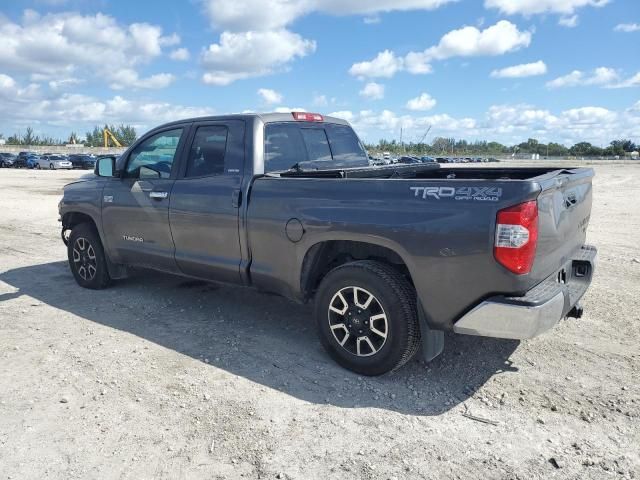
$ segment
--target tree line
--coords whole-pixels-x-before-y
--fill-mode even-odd
[[[509,146],[495,141],[472,141],[437,136],[431,143],[402,143],[392,140],[381,139],[377,144],[366,144],[367,149],[371,152],[389,152],[397,155],[466,156],[487,156],[528,155],[537,154],[541,157],[562,157],[566,156],[587,157],[622,157],[640,148],[632,140],[626,139],[613,140],[606,146],[601,147],[587,142],[580,142],[568,147],[558,143],[551,142],[546,144],[532,138],[518,144]],[[136,130],[132,125],[105,125],[102,127],[96,126],[85,134],[85,138],[80,138],[75,132],[71,132],[68,138],[64,139],[36,135],[32,127],[27,127],[24,134],[14,134],[6,138],[6,145],[23,145],[38,146],[76,144],[83,144],[89,147],[97,147],[104,146],[103,128],[108,128],[123,146],[130,146],[138,137]],[[5,137],[0,133],[0,139]]]
[[[123,146],[129,146],[136,140],[138,136],[135,128],[130,125],[109,125],[105,124],[104,127],[95,126],[91,131],[86,132],[85,137],[81,138],[76,132],[71,132],[68,137],[64,139],[37,135],[31,126],[27,127],[24,133],[15,133],[7,137],[5,144],[10,145],[39,146],[51,146],[71,144],[83,144],[89,147],[99,147],[104,146],[103,129],[108,128]],[[4,134],[0,134],[0,139],[4,138]],[[110,138],[109,145],[112,145]]]
[[[628,139],[613,140],[605,147],[594,145],[588,142],[580,142],[568,147],[558,143],[551,142],[546,144],[530,137],[526,142],[510,146],[494,141],[476,141],[470,142],[466,140],[442,137],[437,137],[430,143],[401,143],[394,140],[390,141],[382,139],[376,144],[367,144],[367,149],[372,152],[389,152],[397,155],[406,154],[410,155],[451,156],[487,156],[528,155],[537,154],[541,157],[562,157],[566,156],[587,157],[622,157],[638,149],[638,145]]]

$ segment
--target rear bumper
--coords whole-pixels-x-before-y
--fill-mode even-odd
[[[513,339],[525,339],[534,337],[552,328],[573,309],[585,293],[591,282],[597,258],[597,248],[585,245],[572,260],[567,263],[558,273],[551,276],[521,297],[495,296],[483,301],[458,320],[453,327],[455,333]]]

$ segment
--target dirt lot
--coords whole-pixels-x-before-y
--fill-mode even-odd
[[[310,308],[250,290],[211,285],[153,273],[141,273],[102,292],[78,288],[69,272],[57,221],[57,207],[62,185],[80,173],[0,169],[0,478],[25,479],[61,478],[193,479],[232,478],[338,479],[499,478],[640,478],[640,166],[598,166],[589,241],[600,248],[597,276],[584,301],[586,315],[580,320],[568,320],[541,337],[524,343],[448,335],[444,354],[427,366],[418,358],[393,375],[364,379],[339,368],[322,352],[310,320]],[[490,422],[485,423],[463,416],[465,412]]]

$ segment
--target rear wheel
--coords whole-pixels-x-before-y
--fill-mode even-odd
[[[54,167],[53,163],[50,163],[49,167],[52,171],[54,168]]]
[[[84,288],[95,289],[102,289],[107,287],[111,280],[108,272],[105,255],[101,241],[94,227],[87,223],[83,223],[74,227],[71,232],[67,246],[68,250],[68,259],[71,270],[77,283]]]
[[[363,375],[379,375],[399,368],[412,358],[418,349],[420,342],[415,291],[405,277],[397,270],[386,264],[373,261],[356,261],[338,267],[327,274],[320,284],[315,300],[315,317],[322,344],[332,358],[343,367]]]

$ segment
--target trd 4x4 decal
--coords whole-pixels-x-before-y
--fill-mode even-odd
[[[419,187],[410,187],[410,191],[414,192],[414,197],[419,197],[425,199],[433,198],[437,200],[446,199],[462,200],[483,201],[498,201],[502,195],[502,189],[497,187],[439,187],[421,186]]]

